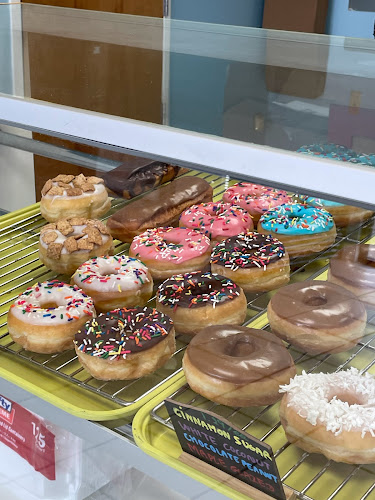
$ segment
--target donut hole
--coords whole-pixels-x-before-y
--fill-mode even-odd
[[[103,276],[117,275],[119,273],[120,269],[112,267],[113,266],[102,266],[99,271],[100,275]]]
[[[235,336],[226,344],[224,352],[227,355],[231,357],[243,357],[251,355],[254,351],[254,347],[252,341],[248,336],[243,336],[242,333],[240,337]]]
[[[339,401],[346,402],[349,406],[356,405],[361,405],[363,404],[363,400],[356,394],[347,391],[343,391],[336,394],[331,397],[330,400],[331,402],[334,398],[337,400],[341,400]]]
[[[306,297],[304,301],[303,300],[304,304],[305,304],[309,306],[316,307],[322,306],[327,304],[327,300],[324,296],[320,295],[313,295],[315,296]]]
[[[55,309],[59,307],[59,303],[58,305],[55,301],[49,301],[41,303],[40,307],[43,309]]]

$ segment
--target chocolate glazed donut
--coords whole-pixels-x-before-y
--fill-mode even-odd
[[[363,245],[353,245],[347,246],[340,250],[330,261],[330,268],[328,274],[328,280],[347,289],[353,293],[364,303],[371,306],[375,306],[375,245],[361,244]]]
[[[233,406],[259,406],[276,402],[281,396],[279,392],[279,385],[289,381],[296,374],[293,359],[281,341],[274,335],[266,331],[238,326],[220,325],[206,328],[193,338],[186,351],[183,361],[183,368],[190,387],[198,393],[217,403]]]
[[[294,283],[278,290],[269,303],[267,312],[270,325],[273,332],[281,338],[309,353],[315,354],[329,352],[343,352],[353,347],[363,335],[367,317],[363,304],[349,291],[332,283],[314,280],[309,282]]]
[[[220,275],[208,272],[195,272],[184,274],[176,275],[163,282],[158,288],[156,309],[172,317],[177,332],[196,335],[203,327],[218,324],[242,324],[245,320],[247,308],[247,302],[243,290],[231,280]]]

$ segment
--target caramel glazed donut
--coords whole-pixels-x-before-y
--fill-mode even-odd
[[[278,290],[269,303],[267,312],[270,325],[273,333],[308,353],[314,354],[331,352],[332,353],[341,352],[351,349],[363,337],[367,317],[364,305],[350,292],[340,286],[324,281],[313,280],[312,281],[290,284]]]
[[[188,346],[183,359],[183,367],[186,378],[191,388],[196,392],[212,401],[225,405],[239,407],[268,405],[280,400],[279,385],[287,383],[296,372],[292,357],[284,346],[281,340],[269,332],[245,327],[225,325],[207,327],[193,338]]]
[[[229,279],[219,275],[211,273],[194,272],[182,275],[176,275],[162,283],[158,288],[156,300],[156,306],[158,310],[170,316],[174,322],[177,332],[196,335],[203,327],[218,324],[242,324],[245,320],[247,309],[247,303],[245,295],[241,288]]]
[[[225,276],[233,280],[247,292],[256,292],[272,290],[288,283],[290,270],[289,262],[289,258],[282,243],[278,240],[270,235],[248,232],[250,233],[242,234],[229,238],[218,244],[214,248],[211,255],[211,268],[212,272]]]
[[[94,176],[86,177],[82,174],[77,176],[60,174],[53,179],[49,179],[45,184],[41,192],[42,196],[40,204],[41,215],[49,222],[55,222],[61,218],[74,217],[82,217],[95,218],[103,215],[111,208],[111,202],[109,198],[102,179]]]
[[[94,300],[96,311],[105,312],[123,307],[128,307],[143,306],[151,298],[153,290],[153,280],[148,269],[143,263],[136,259],[122,255],[120,256],[111,256],[94,258],[84,263],[80,266],[72,277],[71,281],[78,286]]]
[[[92,299],[85,294],[76,286],[71,286],[55,280],[36,284],[29,288],[19,296],[11,307],[8,314],[8,330],[12,339],[26,349],[40,353],[53,353],[73,348],[73,341],[74,335],[91,317],[96,315]]]
[[[375,245],[361,244],[363,245],[349,245],[344,247],[334,256],[330,259],[330,268],[328,272],[328,280],[347,289],[353,293],[365,304],[372,307],[375,307]]]
[[[265,234],[270,234],[274,237],[282,241],[290,257],[304,256],[323,251],[334,243],[336,236],[336,228],[332,216],[325,210],[307,206],[302,204],[285,204],[272,209],[261,216],[257,228],[258,232]]]
[[[93,220],[77,217],[73,217],[66,219],[62,219],[55,223],[48,224],[42,228],[39,243],[39,257],[45,266],[50,269],[62,274],[73,274],[80,265],[91,258],[100,255],[113,254],[113,239],[105,225],[100,220]]]
[[[362,375],[357,369],[352,368],[346,371],[331,373],[302,374],[293,378],[289,384],[281,387],[280,392],[285,393],[280,406],[280,419],[288,440],[305,451],[313,453],[321,453],[329,459],[339,462],[354,464],[366,464],[375,463],[375,380],[369,373]]]
[[[96,318],[86,323],[85,328],[77,333],[74,340],[76,352],[79,360],[92,376],[101,380],[126,380],[135,379],[151,373],[164,364],[171,357],[175,350],[175,334],[172,321],[169,317],[149,307],[128,309],[119,309],[100,315]]]

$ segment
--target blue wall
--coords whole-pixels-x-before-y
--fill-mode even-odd
[[[11,59],[11,49],[10,26],[10,7],[2,6],[0,9],[0,92],[5,93],[12,93],[12,82]]]
[[[170,0],[171,6],[171,18],[176,19],[224,24],[235,25],[258,27],[262,26],[263,8],[264,0]]]
[[[327,34],[351,37],[368,38],[373,38],[374,23],[375,17],[375,12],[364,12],[348,10],[349,0],[330,0],[326,28],[326,32]]]

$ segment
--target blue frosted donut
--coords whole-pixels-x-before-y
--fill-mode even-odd
[[[301,197],[302,202],[314,207],[321,208],[328,207],[332,207],[345,206],[341,203],[335,202],[334,201],[317,198],[304,195],[299,196]]]
[[[322,158],[334,159],[340,161],[366,165],[371,166],[375,166],[375,154],[368,154],[358,153],[353,150],[341,145],[339,145],[332,143],[325,143],[321,144],[306,145],[301,147],[296,151],[298,152],[311,155]]]
[[[270,210],[263,214],[259,222],[264,230],[281,234],[290,235],[313,234],[326,232],[334,227],[333,217],[326,210],[308,206],[303,204],[285,204]]]

